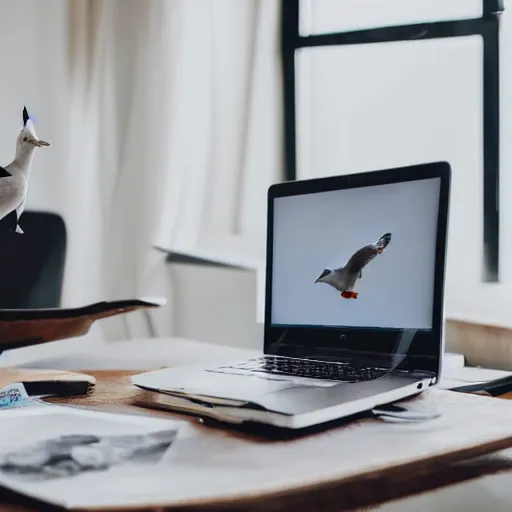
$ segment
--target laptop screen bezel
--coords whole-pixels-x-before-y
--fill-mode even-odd
[[[340,326],[332,327],[289,326],[271,325],[272,309],[273,250],[274,238],[274,201],[282,197],[399,183],[435,178],[440,178],[440,184],[435,261],[432,324],[432,329],[417,331],[407,353],[406,363],[408,370],[439,374],[443,347],[445,270],[446,261],[447,235],[451,169],[447,162],[433,162],[410,166],[344,175],[273,184],[268,191],[267,237],[265,299],[264,354],[277,354],[290,357],[307,357],[306,352],[302,353],[295,348],[286,348],[307,346],[307,341],[314,337],[315,345],[332,344],[341,339],[349,355],[359,354],[368,358],[392,355],[396,347],[396,341],[402,329],[376,329]]]

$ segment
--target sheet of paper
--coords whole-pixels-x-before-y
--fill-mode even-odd
[[[271,492],[382,471],[430,457],[435,457],[498,440],[510,440],[512,435],[512,405],[509,401],[432,389],[404,403],[411,410],[440,412],[440,418],[423,423],[389,423],[378,420],[365,420],[293,441],[262,441],[163,419],[138,416],[115,415],[61,407],[11,409],[0,412],[0,484],[50,502],[73,508],[102,509],[109,507],[180,505],[249,494],[256,496]],[[439,464],[438,457],[431,464]]]
[[[453,377],[459,380],[463,380],[469,382],[483,382],[497,379],[510,376],[512,375],[512,372],[508,371],[475,367],[465,367],[453,372]]]
[[[473,367],[462,367],[464,368],[454,369],[445,373],[438,386],[445,389],[471,384],[486,382],[506,377],[511,376],[512,372],[492,369]]]
[[[105,485],[105,478],[115,486],[119,479],[124,482],[150,474],[155,467],[165,463],[166,456],[179,434],[179,422],[146,416],[118,415],[47,404],[47,407],[0,408],[0,484],[15,491],[66,507],[71,507],[76,503],[86,503],[91,490]]]

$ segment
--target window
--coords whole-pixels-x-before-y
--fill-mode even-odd
[[[287,180],[397,166],[432,160],[448,160],[454,169],[451,219],[461,215],[465,222],[474,222],[476,239],[482,239],[481,251],[467,256],[470,267],[486,282],[499,282],[499,40],[500,16],[504,8],[501,0],[386,0],[384,9],[380,0],[282,0],[282,54],[284,94],[284,128],[286,175]],[[455,239],[448,256],[454,265],[461,257],[466,240],[456,240],[458,233],[454,230]]]

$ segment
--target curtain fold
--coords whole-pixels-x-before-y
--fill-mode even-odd
[[[64,186],[69,243],[64,298],[66,304],[81,304],[93,301],[164,293],[171,301],[167,315],[172,313],[172,283],[162,275],[163,255],[153,249],[157,245],[171,250],[194,251],[203,248],[215,251],[235,250],[263,256],[267,186],[281,178],[281,119],[278,32],[279,1],[266,0],[68,0],[69,39],[70,143]],[[132,335],[129,324],[109,322],[108,338],[120,338]]]

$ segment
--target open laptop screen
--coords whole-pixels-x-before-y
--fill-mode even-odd
[[[355,353],[370,357],[394,357],[403,337],[412,340],[407,347],[408,363],[421,370],[437,373],[442,349],[444,280],[450,175],[450,167],[444,161],[394,169],[334,177],[277,184],[269,190],[269,203],[265,330],[265,352],[296,357],[336,360]]]
[[[429,179],[276,198],[274,204],[274,240],[272,282],[272,312],[271,321],[273,325],[382,328],[411,329],[432,329],[435,258],[440,178]]]

